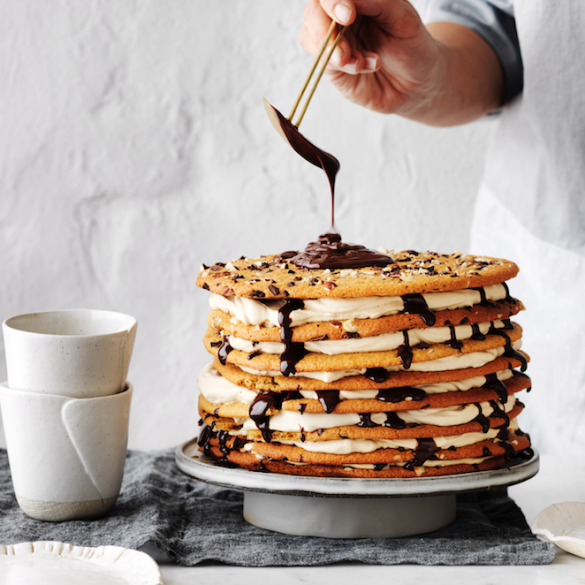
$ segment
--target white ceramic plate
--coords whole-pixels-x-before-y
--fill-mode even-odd
[[[509,467],[488,471],[457,475],[422,478],[387,479],[337,478],[308,477],[271,473],[262,473],[236,468],[230,468],[217,466],[197,450],[197,439],[195,438],[176,449],[175,456],[177,465],[182,472],[191,477],[221,486],[247,490],[293,495],[365,497],[376,497],[426,495],[440,495],[485,489],[492,487],[514,485],[535,476],[539,468],[539,456],[536,450],[530,460],[512,461]]]
[[[538,535],[542,536],[562,549],[575,555],[585,558],[585,503],[577,502],[566,502],[550,506],[541,512],[537,517],[533,526],[533,532]]]
[[[68,543],[42,541],[10,545],[0,545],[0,583],[7,585],[91,585],[163,585],[162,577],[158,566],[154,560],[145,553],[114,546],[103,546],[95,548],[73,546]]]

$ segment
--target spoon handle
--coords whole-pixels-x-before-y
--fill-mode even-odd
[[[320,60],[334,32],[337,22],[333,20],[327,35],[323,41],[309,73],[300,92],[297,97],[290,114],[287,119],[292,123],[292,119],[308,86]],[[345,31],[345,25],[340,31],[329,51],[314,83],[308,96],[303,108],[296,121],[293,125],[298,129],[318,84],[336,47]]]

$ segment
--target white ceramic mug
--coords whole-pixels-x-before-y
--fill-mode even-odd
[[[38,520],[57,521],[96,517],[104,514],[114,506],[120,490],[126,455],[132,386],[128,383],[124,391],[106,397],[78,399],[55,395],[11,389],[5,383],[0,385],[0,402],[13,484],[18,503],[25,513]]]
[[[109,311],[74,309],[25,314],[6,319],[3,325],[9,388],[81,398],[91,398],[115,394],[124,389],[136,333],[137,323],[136,318],[123,314]]]

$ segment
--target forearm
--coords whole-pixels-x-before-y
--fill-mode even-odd
[[[415,100],[409,101],[395,112],[403,117],[434,126],[451,126],[467,123],[484,116],[499,106],[502,98],[503,79],[499,61],[489,44],[473,31],[466,27],[455,23],[439,22],[427,25],[427,29],[437,44],[439,56],[434,80],[426,94]]]

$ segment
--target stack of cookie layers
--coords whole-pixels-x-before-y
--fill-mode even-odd
[[[509,319],[525,307],[510,295],[505,281],[517,274],[516,264],[500,259],[408,251],[388,253],[388,266],[353,269],[319,270],[297,268],[285,254],[216,264],[202,269],[196,284],[213,293],[204,344],[214,358],[199,377],[199,411],[204,426],[199,439],[200,449],[219,463],[281,473],[342,477],[416,477],[470,472],[500,467],[517,454],[530,455],[530,439],[518,428],[517,417],[524,407],[515,394],[531,386],[525,373],[528,356],[520,350],[522,330]]]

